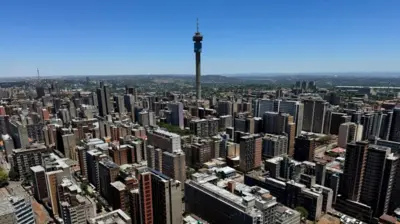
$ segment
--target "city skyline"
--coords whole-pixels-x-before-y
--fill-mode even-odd
[[[246,5],[223,1],[219,2],[204,1],[197,5],[180,1],[135,3],[121,1],[117,4],[88,1],[82,2],[74,1],[62,2],[42,1],[38,2],[12,1],[6,2],[0,11],[0,24],[4,33],[0,38],[0,77],[19,76],[34,76],[38,66],[42,76],[134,74],[194,74],[193,43],[189,40],[196,28],[196,17],[200,18],[201,31],[205,37],[202,68],[202,74],[273,73],[345,72],[400,71],[399,54],[399,46],[396,42],[400,35],[394,28],[400,19],[395,10],[400,4],[396,1],[362,1],[356,0],[349,2],[328,2],[312,1],[297,3],[268,1]]]

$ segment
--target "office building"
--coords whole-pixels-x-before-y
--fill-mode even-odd
[[[11,196],[6,198],[1,199],[0,204],[0,223],[5,224],[35,224],[35,217],[32,209],[32,205],[30,197],[18,196]]]
[[[109,188],[110,190],[108,194],[110,195],[108,200],[110,204],[114,210],[119,209],[124,210],[122,211],[128,212],[129,210],[129,205],[127,195],[127,190],[126,185],[119,181],[116,181],[111,183]]]
[[[40,165],[36,166],[30,167],[32,179],[33,181],[33,186],[34,196],[36,200],[41,201],[46,198],[48,197],[45,169],[41,166]]]
[[[26,177],[30,175],[31,171],[30,172],[30,167],[41,165],[42,165],[42,153],[44,153],[48,151],[45,145],[39,144],[35,144],[28,147],[21,149],[16,149],[12,150],[12,155],[11,155],[13,163],[12,164],[15,171],[17,171],[20,177]]]
[[[208,182],[199,182],[190,180],[185,183],[185,211],[196,215],[210,223],[230,223],[234,224],[259,223],[275,223],[275,211],[277,204],[276,200],[266,189],[254,189],[242,184],[236,182],[230,184],[230,189],[226,190],[219,187]],[[232,192],[239,192],[241,188],[243,191],[243,195],[237,195]],[[239,184],[238,188],[234,187]],[[246,190],[247,188],[250,192]]]
[[[138,207],[139,207],[137,210],[139,214],[136,215],[137,218],[140,218],[138,223],[154,223],[153,210],[153,203],[152,178],[152,174],[149,172],[144,172],[139,174],[139,179],[138,177],[139,182],[138,197],[140,197],[137,208]],[[158,199],[153,199],[156,200]]]
[[[19,121],[12,120],[14,121],[10,121],[9,124],[10,131],[9,133],[14,141],[15,148],[23,148],[28,146],[29,144],[29,140],[27,126]]]
[[[95,150],[86,151],[86,165],[88,168],[88,173],[87,178],[89,182],[90,183],[94,186],[96,190],[99,190],[100,188],[100,181],[99,166],[99,162],[104,158],[106,158],[106,154],[105,156],[101,151],[94,149]]]
[[[183,115],[184,117],[183,110],[183,104],[180,102],[171,102],[167,104],[167,107],[170,112],[171,110],[171,117],[170,124],[177,126],[181,129],[184,129],[184,122]]]
[[[276,217],[275,224],[299,224],[301,220],[301,215],[298,211],[294,210],[282,205],[278,205],[275,211]]]
[[[160,148],[169,152],[180,151],[181,151],[181,139],[180,135],[159,129],[155,129],[157,130],[149,131],[147,133],[147,141],[148,145],[151,145],[157,148]]]
[[[390,200],[391,190],[393,185],[394,171],[395,168],[393,162],[396,160],[391,152],[391,149],[387,147],[374,145],[368,145],[367,152],[365,168],[361,190],[359,200],[362,203],[371,206],[371,208],[374,212],[374,217],[379,217],[387,212],[388,212],[388,207]],[[388,157],[392,160],[386,165]]]
[[[297,137],[296,136],[295,143],[294,156],[293,158],[298,161],[313,161],[316,147],[316,138],[313,137],[308,135],[302,135]]]
[[[231,115],[232,117],[233,111],[233,106],[231,101],[218,101],[217,108],[217,112],[219,116]]]
[[[153,209],[154,219],[153,223],[168,224],[182,223],[182,184],[178,181],[172,179],[164,175],[159,172],[153,170],[151,172],[152,198],[156,199],[158,200],[153,200]]]
[[[346,157],[344,167],[344,171],[342,177],[340,190],[340,194],[345,198],[354,201],[359,201],[360,197],[362,184],[364,179],[365,169],[367,156],[368,144],[367,142],[353,142],[347,144],[346,151]]]
[[[317,133],[323,133],[323,129],[325,121],[325,117],[328,104],[326,101],[310,99],[302,101],[304,105],[303,124],[303,131]]]
[[[239,141],[240,149],[240,161],[239,168],[244,172],[246,172],[259,167],[261,166],[262,154],[262,137],[257,134],[251,134],[253,135],[242,136]]]
[[[286,128],[289,122],[288,118],[292,117],[288,114],[275,112],[267,112],[263,114],[264,133],[277,134],[282,134],[286,132]]]
[[[219,130],[224,130],[228,127],[233,127],[233,120],[231,115],[224,115],[219,117]]]
[[[119,95],[117,95],[113,97],[114,99],[114,109],[115,107],[114,111],[119,113],[120,115],[120,116],[126,112],[125,108],[124,97]]]
[[[95,203],[86,197],[81,195],[81,189],[68,178],[63,178],[58,186],[58,196],[60,207],[60,214],[62,219],[65,224],[86,224],[91,218],[95,217]]]
[[[287,153],[287,149],[288,139],[285,135],[280,135],[266,134],[262,139],[262,157],[265,158],[270,158],[278,156],[281,156]]]
[[[99,167],[100,187],[100,193],[102,196],[108,200],[111,200],[109,192],[111,192],[110,187],[110,183],[116,181],[119,173],[119,167],[117,164],[106,158],[105,158],[100,161],[99,162]]]
[[[361,141],[362,137],[363,130],[363,126],[362,125],[358,125],[352,122],[345,122],[347,123],[342,123],[339,128],[338,142],[338,146],[344,148],[346,148],[346,145],[351,142]]]
[[[400,142],[400,107],[397,107],[393,109],[393,115],[391,124],[389,140],[397,142]]]
[[[304,104],[298,101],[281,100],[279,104],[279,109],[278,111],[282,113],[286,113],[292,116],[293,118],[293,123],[297,124],[296,125],[295,134],[296,132],[295,136],[297,136],[301,135],[301,133],[303,126],[304,108]]]
[[[182,151],[180,152],[176,152],[170,153],[172,152],[164,151],[162,155],[162,173],[171,178],[180,181],[182,184],[186,179],[186,166],[185,155]]]

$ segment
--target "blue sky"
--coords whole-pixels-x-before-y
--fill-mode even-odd
[[[202,74],[242,73],[251,72],[303,72],[400,71],[400,0],[253,0],[249,1],[229,0],[141,0],[0,0],[0,76],[34,76],[38,66],[42,75],[97,75],[120,74],[194,74],[194,59],[193,46],[191,38],[196,28],[196,17],[200,18],[200,31],[204,34]]]

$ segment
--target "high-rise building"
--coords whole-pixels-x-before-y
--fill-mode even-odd
[[[26,125],[18,121],[14,121],[14,120],[9,122],[10,133],[9,133],[14,141],[14,144],[17,149],[25,147],[29,145],[29,141],[28,132]]]
[[[260,117],[262,117],[265,112],[278,112],[280,100],[278,101],[276,101],[268,99],[259,99],[261,100],[257,100],[256,99],[254,108],[255,112],[255,116]]]
[[[153,223],[168,224],[182,223],[182,184],[178,181],[172,179],[160,173],[153,170],[151,172],[152,198],[156,199],[158,200],[153,200],[153,209],[154,219]]]
[[[288,139],[286,136],[282,135],[267,134],[263,137],[262,142],[263,140],[262,149],[262,154],[263,158],[270,158],[283,155],[287,153],[287,149]]]
[[[394,175],[394,168],[391,163],[386,164],[388,156],[391,157],[391,162],[393,163],[394,157],[391,152],[390,148],[382,146],[373,145],[369,145],[367,150],[367,154],[365,168],[359,201],[364,204],[369,205],[374,212],[374,217],[379,217],[384,214],[388,211],[388,205],[390,201],[391,190],[392,188]],[[386,178],[382,179],[385,175],[390,175]],[[385,174],[385,171],[390,172]],[[386,165],[390,166],[386,168]]]
[[[217,112],[219,116],[232,115],[233,108],[232,103],[231,101],[218,101],[217,108]]]
[[[64,224],[86,224],[89,219],[95,217],[95,203],[84,196],[81,195],[81,189],[68,178],[63,178],[58,186],[58,198],[60,206],[60,214]]]
[[[259,167],[261,166],[262,154],[262,137],[257,134],[250,134],[252,135],[242,136],[239,141],[240,147],[240,159],[239,168],[244,172],[246,172]]]
[[[171,153],[172,152],[165,151],[162,155],[162,173],[168,176],[169,177],[179,181],[182,183],[186,180],[186,160],[185,155],[183,151],[179,152],[175,152]]]
[[[329,134],[338,135],[339,131],[339,128],[342,123],[350,122],[351,118],[350,116],[349,116],[345,113],[334,112],[330,110],[329,109],[326,113],[325,123],[324,128],[324,132],[325,134]]]
[[[139,203],[140,209],[138,209],[140,212],[138,216],[140,217],[140,223],[154,223],[153,214],[153,207],[152,180],[152,176],[150,172],[144,172],[139,174],[139,198],[140,196]],[[158,199],[153,199],[156,200]]]
[[[293,158],[298,161],[313,161],[314,159],[315,150],[316,146],[316,139],[310,136],[306,135],[307,136],[299,136],[295,138],[295,143],[294,156]]]
[[[36,166],[30,167],[32,176],[34,192],[34,196],[36,200],[41,201],[46,198],[48,197],[45,169],[41,166],[40,165]]]
[[[119,166],[110,160],[108,159],[102,159],[99,163],[99,167],[100,187],[100,194],[108,200],[110,200],[110,183],[116,181],[119,173]]]
[[[96,189],[96,190],[100,189],[100,182],[99,165],[99,161],[100,161],[107,156],[102,153],[102,152],[96,149],[91,150],[87,151],[86,152],[86,165],[88,168],[88,177],[87,175],[88,180]]]
[[[310,99],[308,100],[303,100],[304,106],[303,126],[303,130],[309,132],[318,133],[322,133],[324,128],[326,110],[327,110],[328,103],[326,101]]]
[[[125,109],[124,97],[119,95],[116,95],[112,98],[114,98],[114,104],[115,112],[118,112],[120,115],[125,113],[126,110]]]
[[[7,198],[3,198],[0,202],[0,220],[2,224],[35,224],[35,219],[30,198],[29,197],[15,196],[11,196]]]
[[[129,206],[127,194],[127,190],[126,185],[119,181],[115,181],[115,182],[110,183],[110,190],[108,194],[110,195],[108,200],[114,210],[119,209],[124,210],[122,211],[128,212],[129,210]]]
[[[372,134],[373,134],[373,128],[374,118],[374,114],[372,113],[362,114],[360,122],[363,127],[362,140],[367,140],[374,137]]]
[[[30,167],[41,165],[42,165],[42,153],[48,151],[46,147],[47,146],[45,146],[41,144],[36,144],[27,148],[21,149],[14,149],[12,152],[13,167],[15,171],[17,171],[20,177],[27,177],[29,176],[31,172]]]
[[[368,144],[367,142],[353,142],[347,144],[346,151],[346,157],[344,166],[344,170],[341,181],[340,193],[344,198],[349,199],[353,201],[359,201],[360,197],[362,184],[364,180],[366,162],[367,158]]]
[[[149,126],[149,112],[147,111],[141,111],[140,113],[139,111],[138,122],[139,124],[146,127],[147,126]]]
[[[385,140],[389,140],[390,135],[391,131],[392,128],[391,128],[393,116],[393,111],[391,110],[384,110],[380,115],[380,121],[379,132],[377,131],[376,133],[380,138]]]
[[[276,198],[271,195],[269,191],[261,188],[256,189],[236,182],[233,182],[228,185],[228,190],[222,189],[215,185],[208,182],[198,182],[190,180],[185,183],[185,211],[191,213],[192,213],[210,223],[221,223],[244,224],[261,223],[265,224],[270,223],[275,223],[275,210],[277,205]],[[238,195],[234,194],[236,185],[240,185],[244,195]]]
[[[203,163],[210,161],[212,157],[211,150],[211,141],[204,140],[191,144],[191,148],[186,151],[189,151],[189,158],[188,156],[187,159],[189,164],[187,165],[198,167],[202,167]],[[185,153],[187,157],[188,153]]]
[[[100,82],[100,88],[98,88],[96,92],[97,94],[97,99],[99,110],[99,112],[100,116],[104,116],[108,114],[112,111],[112,106],[110,98],[111,97],[109,87],[102,82]]]
[[[277,134],[282,134],[286,132],[286,129],[289,122],[287,118],[292,117],[289,114],[274,112],[267,112],[263,114],[264,133]]]
[[[9,130],[9,116],[7,115],[0,115],[0,134],[3,135],[8,134]]]
[[[397,107],[393,109],[393,115],[391,124],[389,140],[393,141],[400,142],[400,107]]]
[[[296,132],[295,130],[296,136],[302,135],[301,134],[301,133],[303,126],[304,108],[304,104],[298,101],[291,101],[281,100],[279,104],[279,112],[290,114],[294,119],[293,121],[296,125]]]
[[[170,123],[173,125],[177,126],[181,129],[184,129],[184,121],[183,116],[184,118],[183,109],[183,104],[180,102],[171,102],[167,104],[167,108],[171,111],[171,119]]]
[[[147,141],[148,145],[151,145],[157,148],[160,148],[169,152],[180,151],[181,151],[181,139],[180,135],[159,129],[155,129],[157,130],[149,131],[147,133]]]
[[[338,142],[338,146],[344,148],[346,148],[346,145],[351,142],[360,141],[362,140],[363,126],[358,124],[358,125],[352,122],[345,122],[347,123],[342,123],[339,128]]]

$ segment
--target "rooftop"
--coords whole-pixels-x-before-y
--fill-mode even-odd
[[[33,172],[44,172],[45,170],[42,166],[38,165],[39,166],[34,166],[30,168]]]
[[[129,216],[124,212],[120,209],[113,211],[103,215],[101,215],[91,219],[89,222],[89,223],[94,224],[124,224],[131,223],[131,220]]]
[[[113,187],[120,191],[122,191],[126,189],[125,183],[124,185],[123,183],[119,181],[115,181],[115,182],[110,183]]]
[[[160,129],[157,129],[152,132],[168,137],[176,138],[181,136],[180,135],[170,132]]]

